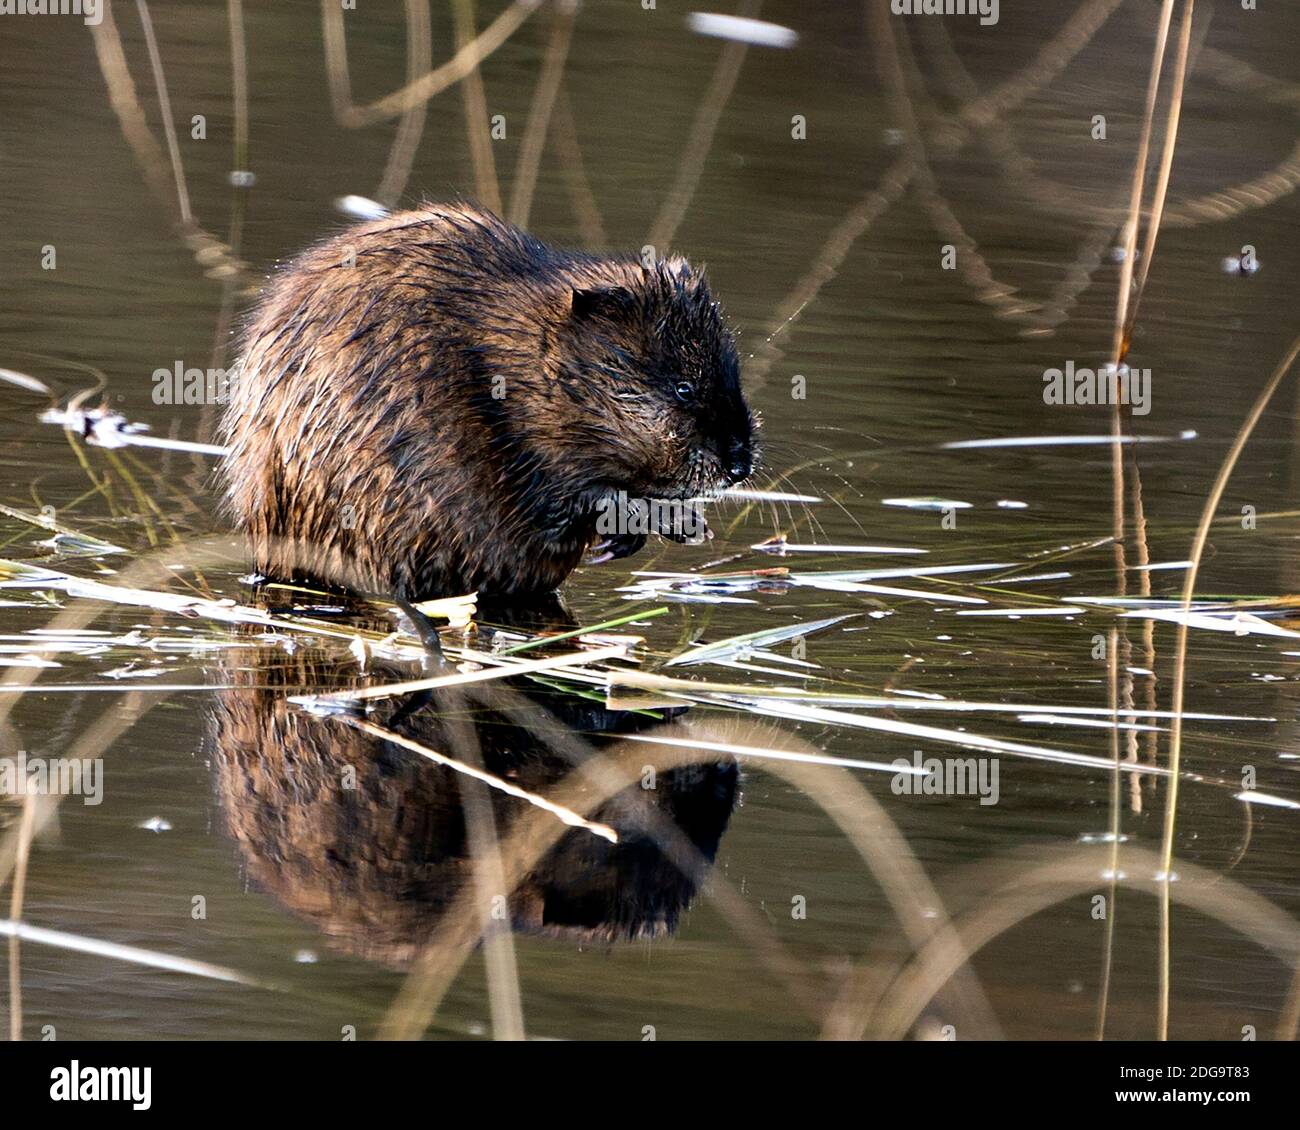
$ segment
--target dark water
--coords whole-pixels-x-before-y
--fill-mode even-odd
[[[973,439],[1108,434],[1108,408],[1044,404],[1043,370],[1107,360],[1120,270],[1112,258],[1138,141],[1158,5],[1003,5],[999,22],[868,16],[859,4],[764,3],[761,16],[799,31],[792,49],[750,47],[710,135],[709,91],[728,88],[724,42],[689,32],[680,4],[587,3],[577,18],[527,223],[545,239],[637,249],[655,237],[705,264],[741,335],[767,450],[757,485],[821,498],[819,504],[722,505],[707,549],[667,546],[574,575],[564,595],[583,625],[628,613],[629,571],[781,566],[808,572],[916,566],[915,557],[830,552],[770,559],[747,548],[778,532],[797,543],[927,549],[927,566],[1001,565],[966,578],[883,580],[933,599],[773,585],[731,605],[678,604],[645,626],[649,669],[687,644],[850,613],[857,617],[806,640],[810,690],[1026,706],[961,715],[935,708],[857,713],[1109,759],[1109,730],[1041,721],[1064,707],[1107,708],[1107,668],[1094,643],[1116,626],[1130,638],[1136,708],[1170,709],[1175,627],[1158,622],[1147,656],[1142,621],[1073,601],[1117,595],[1109,446],[944,447]],[[103,805],[69,798],[31,856],[22,918],[34,925],[235,968],[283,991],[229,985],[32,943],[20,952],[24,1035],[337,1039],[344,1025],[372,1035],[404,982],[399,946],[440,924],[435,895],[463,887],[464,873],[382,875],[407,844],[460,835],[456,786],[388,750],[361,811],[312,805],[329,748],[283,765],[301,732],[250,691],[239,731],[208,688],[342,679],[343,648],[280,660],[216,623],[28,588],[5,593],[0,629],[14,661],[62,607],[85,607],[109,647],[63,651],[12,708],[3,754],[67,755],[155,683],[192,689],[141,695],[146,711],[107,746]],[[1159,853],[1166,780],[1119,784],[1121,891],[1109,902],[1111,773],[1002,753],[999,800],[895,794],[889,774],[857,769],[816,789],[753,757],[682,779],[682,821],[717,863],[670,937],[608,942],[596,931],[513,935],[526,1032],[556,1038],[802,1037],[886,1028],[865,1005],[944,912],[993,921],[963,983],[987,1008],[948,992],[921,1010],[915,1035],[1092,1037],[1110,942],[1107,1036],[1144,1038],[1156,1032],[1159,923],[1150,853]],[[318,6],[304,1],[246,5],[250,190],[231,189],[234,110],[228,6],[175,0],[151,8],[195,224],[180,225],[170,165],[143,173],[112,106],[92,35],[76,18],[0,17],[0,152],[3,366],[36,375],[67,396],[105,375],[107,403],[160,435],[205,440],[210,411],[152,403],[155,369],[226,365],[229,318],[273,262],[340,224],[336,197],[379,194],[398,123],[344,129],[332,114]],[[1297,271],[1295,11],[1198,3],[1168,211],[1139,313],[1130,364],[1151,370],[1150,413],[1132,418],[1136,458],[1150,563],[1183,563],[1208,489],[1236,431],[1294,336]],[[1185,723],[1177,819],[1169,1033],[1176,1038],[1272,1037],[1284,1015],[1298,936],[1296,662],[1300,636],[1191,629],[1185,708],[1239,719]],[[36,420],[44,399],[5,384],[0,401],[0,501],[143,555],[221,529],[206,455],[86,447]],[[1264,600],[1297,592],[1295,379],[1270,402],[1222,498],[1197,595]],[[544,9],[482,65],[487,110],[507,123],[490,150],[509,203],[554,24]],[[570,838],[571,856],[536,883],[556,905],[590,882],[600,909],[626,899],[656,923],[688,897],[664,869],[609,860]],[[477,193],[460,87],[432,99],[400,202]],[[402,4],[365,0],[345,17],[353,98],[370,102],[399,85],[407,65]],[[765,719],[750,732],[860,761],[962,754],[953,742],[813,720]],[[1015,87],[1067,24],[1118,9],[1046,84],[994,105],[988,130],[964,131],[959,114]],[[0,516],[6,557],[118,584],[129,557],[60,554],[30,524]],[[437,1010],[432,1035],[490,1034],[489,980],[481,952],[471,955]],[[114,21],[154,146],[166,145],[139,10],[118,0]],[[801,687],[789,676],[706,665],[669,672],[727,683]],[[195,230],[229,241],[234,222],[248,279],[231,284]],[[1030,871],[1081,852],[1085,879],[1072,885],[1054,873],[1036,902]],[[739,709],[696,707],[691,735],[735,734]],[[1168,763],[1167,718],[1135,742],[1138,762]],[[244,599],[235,562],[202,571],[215,594]],[[481,736],[485,759],[534,756],[526,739]],[[432,5],[434,60],[454,50],[449,8]],[[1153,597],[1177,598],[1184,574],[1178,566],[1148,572]],[[1251,277],[1222,270],[1247,244],[1263,266]],[[883,503],[920,497],[969,503],[951,512]],[[877,845],[873,871],[833,815]],[[1273,804],[1241,801],[1245,767]],[[893,902],[881,857],[904,867]],[[914,120],[926,145],[921,169],[907,141]],[[1125,563],[1141,561],[1130,508]],[[257,744],[283,772],[257,777]],[[190,137],[192,115],[206,115],[207,140]],[[1127,569],[1124,592],[1141,594],[1141,572]],[[583,158],[575,172],[564,105]],[[912,99],[890,94],[895,65]],[[5,803],[9,846],[20,808]],[[503,828],[519,809],[493,802]]]

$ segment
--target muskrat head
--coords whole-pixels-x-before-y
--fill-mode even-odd
[[[751,476],[755,462],[754,419],[742,393],[736,344],[703,277],[680,258],[645,267],[633,262],[621,263],[617,281],[603,279],[572,289],[565,332],[565,360],[558,374],[578,411],[572,431],[589,440],[594,432],[603,433],[603,443],[582,443],[584,468],[609,486],[646,499],[679,499],[710,496]],[[600,467],[590,466],[592,451],[599,452]]]

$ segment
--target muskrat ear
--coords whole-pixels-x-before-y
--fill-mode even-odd
[[[575,320],[603,317],[612,320],[627,320],[636,312],[640,304],[636,295],[626,287],[615,286],[595,289],[574,289],[571,294],[571,312]]]

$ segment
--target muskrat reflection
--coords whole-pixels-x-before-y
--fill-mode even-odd
[[[252,880],[286,906],[315,923],[338,949],[393,965],[408,962],[473,879],[459,773],[329,717],[312,714],[287,701],[288,694],[411,678],[410,669],[361,673],[356,662],[314,647],[290,653],[267,648],[255,666],[225,672],[238,687],[221,693],[215,711],[215,771],[219,798]],[[507,897],[513,928],[597,941],[650,937],[671,933],[696,893],[702,868],[712,861],[736,800],[737,770],[733,760],[677,767],[657,773],[651,790],[634,783],[585,816],[619,832],[617,845],[581,829],[567,829]],[[574,770],[572,751],[556,752],[555,732],[586,735],[597,750],[610,740],[592,736],[600,733],[675,732],[678,724],[645,713],[607,710],[600,704],[527,683],[479,695],[431,698],[412,711],[397,700],[377,702],[367,719],[445,754],[459,757],[468,724],[484,770],[541,795]],[[529,805],[490,789],[492,812],[502,836]],[[519,725],[521,704],[528,718],[546,717],[547,742],[532,725]],[[684,849],[665,854],[663,830]]]

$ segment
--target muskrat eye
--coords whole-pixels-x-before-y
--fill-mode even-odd
[[[675,386],[675,392],[678,398],[684,402],[689,402],[694,399],[696,390],[694,384],[688,381],[679,381]]]

